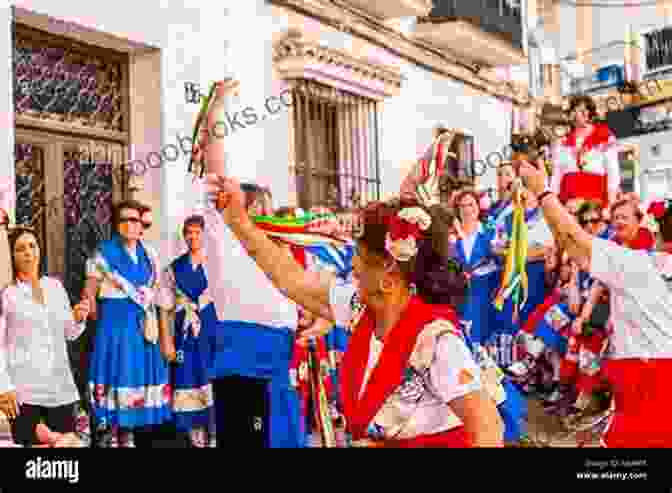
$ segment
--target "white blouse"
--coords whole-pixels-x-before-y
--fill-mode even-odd
[[[79,400],[79,394],[74,382],[67,353],[66,340],[73,340],[79,337],[85,329],[85,322],[75,322],[68,296],[61,282],[55,278],[43,277],[40,282],[44,297],[45,305],[39,304],[33,298],[31,285],[21,282],[9,285],[2,291],[0,301],[0,393],[16,390],[19,403],[53,407],[72,403]]]
[[[461,425],[461,420],[450,410],[450,402],[487,386],[482,380],[481,370],[463,340],[457,336],[449,333],[435,337],[432,333],[433,326],[442,324],[450,326],[449,322],[441,321],[437,324],[429,324],[420,335],[411,359],[421,357],[427,361],[427,372],[423,375],[417,375],[400,386],[387,400],[372,421],[371,426],[382,428],[386,436],[401,439],[442,432]],[[337,324],[346,327],[353,315],[352,300],[356,289],[350,284],[336,281],[332,285],[330,296],[330,305]],[[377,366],[384,344],[372,335],[370,342],[370,353],[360,395],[364,393],[373,369]]]
[[[225,223],[219,213],[210,207],[204,214],[206,226],[203,236],[203,246],[207,254],[204,264],[210,295],[214,303],[220,321],[242,321],[282,329],[296,330],[298,320],[296,304],[283,295],[273,284],[247,252]]]

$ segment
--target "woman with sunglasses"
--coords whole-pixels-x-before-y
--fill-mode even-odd
[[[151,438],[157,427],[171,419],[171,393],[167,363],[162,356],[158,342],[158,325],[154,300],[158,287],[160,273],[158,259],[141,241],[143,205],[135,201],[124,201],[116,206],[113,213],[113,227],[115,231],[111,239],[101,242],[96,253],[87,266],[87,290],[94,303],[97,319],[96,337],[90,366],[89,385],[91,404],[96,431],[96,445],[102,447],[151,447]]]
[[[620,185],[620,171],[615,137],[606,124],[594,123],[597,113],[595,102],[589,96],[579,96],[571,98],[568,111],[572,129],[567,136],[553,147],[553,163],[554,169],[550,187],[563,204],[576,201],[591,200],[598,202],[604,208],[615,201]]]
[[[398,202],[370,204],[362,213],[363,230],[357,241],[357,250],[353,260],[353,283],[339,281],[334,275],[306,271],[254,226],[246,212],[244,196],[235,180],[212,175],[208,181],[219,211],[209,210],[206,214],[206,248],[217,250],[220,237],[230,228],[259,266],[279,289],[308,310],[324,318],[349,327],[352,333],[342,366],[342,392],[345,420],[355,446],[390,447],[433,447],[502,446],[503,426],[494,401],[483,387],[480,371],[469,350],[458,327],[457,315],[452,307],[462,302],[466,288],[462,274],[448,268],[447,228],[453,223],[434,206],[431,214],[420,206],[403,206]],[[223,269],[209,256],[206,271],[215,273]],[[214,290],[215,305],[225,303]],[[219,280],[208,276],[215,287]]]

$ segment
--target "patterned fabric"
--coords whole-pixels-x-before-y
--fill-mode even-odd
[[[108,436],[117,428],[131,431],[135,428],[161,424],[171,418],[171,399],[172,393],[169,383],[168,367],[160,351],[159,345],[150,343],[146,338],[143,327],[146,314],[145,308],[129,298],[120,296],[120,289],[109,288],[99,293],[97,328],[89,375],[90,399],[97,430],[101,431],[103,443],[122,445],[132,443],[132,440],[116,442]],[[147,252],[140,242],[137,247],[137,260],[133,259],[123,246],[118,236],[99,245],[99,256],[106,264],[111,272],[117,272],[136,289],[153,285],[157,274]]]
[[[171,369],[171,384],[173,391],[172,406],[176,428],[182,431],[189,431],[194,447],[200,447],[215,444],[213,391],[208,372],[211,356],[210,340],[207,334],[212,330],[216,330],[217,322],[215,312],[208,293],[208,285],[203,266],[193,264],[189,252],[174,260],[164,272],[161,283],[159,302],[164,310],[175,310],[174,321],[174,342],[177,360]]]
[[[347,341],[347,335],[343,328],[334,326],[327,335],[310,340],[307,344],[295,343],[294,354],[290,369],[290,375],[299,393],[301,401],[302,415],[309,447],[345,447],[342,412],[342,407],[339,396],[339,380],[340,366]],[[327,271],[342,278],[347,278],[351,270],[352,249],[334,251],[324,248],[318,250],[311,248],[302,249],[294,248],[293,253],[298,262],[311,271]]]
[[[465,437],[456,438],[462,428],[461,422],[446,404],[482,387],[480,373],[457,327],[457,315],[447,306],[427,305],[414,295],[398,324],[387,334],[385,346],[373,335],[374,321],[367,310],[360,316],[343,362],[342,391],[347,426],[355,445],[362,440],[379,440],[384,436],[383,446],[393,446],[397,443],[406,441],[404,446],[419,446],[425,436],[436,435],[443,436],[444,446],[463,447],[468,444]],[[331,298],[335,301],[341,299],[341,294],[334,292]],[[345,286],[342,294],[353,291]]]
[[[577,143],[576,131],[573,131],[556,146],[553,153],[554,170],[551,187],[563,203],[573,200],[593,200],[598,201],[605,205],[609,202],[609,195],[615,196],[620,184],[620,170],[615,138],[607,126],[603,124],[594,125],[592,132],[579,147]]]

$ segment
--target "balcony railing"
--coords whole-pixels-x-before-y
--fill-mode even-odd
[[[522,49],[522,25],[521,10],[519,4],[516,0],[434,0],[434,7],[430,13],[429,18],[446,18],[446,20],[464,20],[478,26],[484,31],[504,38],[517,48]]]

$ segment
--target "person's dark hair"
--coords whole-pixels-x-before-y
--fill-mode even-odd
[[[263,200],[265,193],[267,193],[263,188],[256,184],[252,183],[241,183],[240,187],[244,194],[246,199],[245,206],[247,209],[258,200]]]
[[[133,210],[137,211],[140,216],[147,210],[145,205],[136,200],[125,200],[120,202],[113,206],[112,221],[112,226],[114,231],[118,233],[118,229],[121,222],[121,212],[124,210]]]
[[[278,208],[275,212],[275,216],[282,218],[290,217],[295,217],[296,215],[296,207],[285,206]]]
[[[418,295],[431,304],[448,304],[456,307],[464,302],[467,289],[467,282],[463,272],[452,256],[448,240],[448,235],[454,219],[452,211],[439,203],[429,209],[423,208],[432,217],[432,223],[424,239],[419,242],[417,256],[407,262],[397,262],[404,278],[416,287]],[[398,200],[385,202],[375,202],[368,205],[362,212],[363,232],[357,239],[371,252],[384,259],[392,259],[384,246],[390,219],[409,204],[402,205]]]
[[[667,209],[665,213],[662,217],[658,222],[659,227],[659,231],[662,241],[666,243],[672,242],[672,207]]]
[[[9,249],[11,260],[12,274],[13,280],[16,280],[17,274],[17,269],[15,263],[15,246],[19,238],[25,234],[31,235],[39,245],[39,239],[36,233],[32,228],[18,226],[10,229],[8,232],[8,237]],[[43,274],[42,269],[42,259],[40,258],[40,262],[39,274],[40,278]],[[44,252],[40,251],[40,257],[44,256]]]
[[[464,198],[469,196],[474,199],[479,210],[479,218],[481,218],[483,214],[480,203],[481,195],[476,190],[469,188],[465,188],[456,193],[453,199],[453,208],[454,206],[456,216],[461,220],[461,216],[459,208],[459,204]]]
[[[205,229],[205,224],[204,217],[200,215],[191,215],[184,220],[183,227],[183,235],[186,231],[187,227],[192,226],[196,226],[203,230]]]
[[[590,121],[596,119],[597,115],[597,108],[596,104],[593,99],[589,96],[585,95],[579,95],[575,96],[571,96],[569,100],[569,105],[567,110],[567,114],[571,114],[578,106],[584,105],[588,111]],[[573,125],[573,121],[569,123]]]
[[[602,213],[602,206],[598,202],[592,201],[586,201],[581,204],[577,211],[577,216],[581,218],[586,214],[590,212],[597,212]]]

